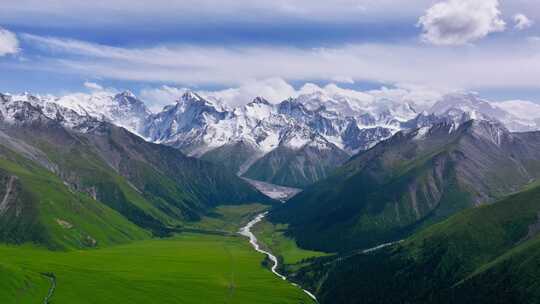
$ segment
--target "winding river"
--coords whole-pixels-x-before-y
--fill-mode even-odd
[[[253,227],[264,219],[268,212],[259,214],[243,227],[239,230],[239,234],[248,237],[253,248],[258,252],[265,254],[272,263],[271,271],[277,276],[283,280],[287,280],[287,277],[277,271],[279,264],[278,258],[270,252],[262,249],[256,237],[251,231]],[[264,194],[276,200],[278,200],[284,203],[289,199],[299,193],[301,189],[280,186],[264,182],[243,178]],[[350,256],[357,254],[367,254],[396,244],[402,242],[402,240],[398,241],[386,243],[374,247],[353,252]],[[302,287],[292,282],[290,283],[294,286],[300,288],[317,303],[318,303],[317,299],[314,294],[313,294],[307,290],[301,288]],[[337,261],[343,260],[349,257],[349,256],[337,258]]]
[[[250,243],[256,251],[265,254],[268,258],[273,264],[271,270],[274,274],[283,280],[287,280],[286,276],[285,276],[277,271],[279,264],[277,257],[270,252],[262,249],[256,237],[252,231],[251,231],[254,226],[258,223],[262,221],[268,212],[263,213],[259,214],[254,218],[248,224],[240,229],[239,234],[240,234],[249,238]],[[310,292],[302,288],[302,290],[317,303],[317,298]],[[294,283],[290,283],[296,287],[301,288],[300,286]]]

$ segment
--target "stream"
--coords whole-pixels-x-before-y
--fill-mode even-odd
[[[283,280],[287,280],[286,276],[285,276],[277,271],[279,264],[277,257],[270,252],[262,249],[255,235],[251,230],[256,224],[262,221],[268,212],[263,213],[259,214],[247,224],[243,228],[242,227],[238,233],[249,238],[251,244],[256,251],[265,254],[273,264],[271,270],[274,274]],[[302,289],[304,292],[316,302],[317,302],[316,297],[310,292],[304,289]],[[294,283],[290,283],[296,287],[301,288],[300,286]]]

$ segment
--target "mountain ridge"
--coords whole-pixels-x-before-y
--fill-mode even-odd
[[[455,93],[446,95],[428,107],[415,105],[407,101],[385,98],[369,101],[364,95],[334,88],[321,88],[307,85],[300,96],[286,99],[279,103],[274,104],[259,96],[243,106],[230,107],[213,97],[188,90],[173,104],[165,106],[161,112],[151,113],[144,103],[129,91],[118,93],[97,92],[89,95],[73,94],[58,98],[52,97],[38,97],[28,94],[9,97],[35,104],[43,104],[47,109],[59,104],[79,115],[107,121],[125,128],[149,141],[172,146],[181,150],[186,154],[218,163],[233,156],[234,160],[226,167],[249,178],[257,178],[268,182],[283,183],[287,186],[304,187],[325,177],[357,152],[364,151],[401,130],[410,130],[436,122],[439,117],[468,114],[502,121],[509,129],[526,130],[535,128],[531,122],[524,122],[503,109],[471,93]],[[279,172],[285,172],[298,178],[282,179]],[[301,165],[305,163],[314,163],[315,158],[319,168]],[[296,164],[291,167],[284,164]]]
[[[17,243],[31,241],[56,249],[87,247],[126,241],[131,236],[139,238],[151,231],[155,235],[162,236],[190,221],[197,220],[218,204],[262,202],[273,203],[248,183],[220,166],[186,156],[174,148],[148,142],[123,128],[89,116],[80,116],[72,110],[58,106],[42,105],[27,101],[18,101],[0,96],[0,153],[5,177],[1,188],[6,189],[0,219],[5,234],[0,236],[3,240]],[[98,227],[102,220],[88,220],[100,214],[112,224]],[[41,195],[34,192],[48,183],[53,185]],[[25,195],[24,206],[10,198]],[[115,226],[122,227],[122,231],[113,231]],[[15,196],[9,194],[16,188]],[[80,215],[72,209],[78,208]]]
[[[408,131],[402,131],[372,148],[353,157],[331,175],[309,187],[273,212],[270,216],[271,221],[289,224],[289,231],[301,246],[309,249],[329,251],[344,251],[362,247],[366,248],[402,238],[421,227],[441,220],[460,210],[486,203],[518,190],[529,182],[540,177],[539,155],[540,132],[522,133],[511,133],[499,123],[488,120],[470,120],[466,114],[460,122],[447,119],[431,126]]]

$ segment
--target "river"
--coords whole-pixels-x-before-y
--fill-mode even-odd
[[[279,264],[277,257],[270,252],[262,249],[255,235],[251,230],[256,224],[262,221],[268,212],[258,214],[255,218],[250,221],[246,226],[242,227],[239,232],[240,234],[249,238],[250,243],[256,251],[265,254],[268,258],[273,264],[271,270],[274,274],[283,280],[287,280],[286,276],[285,276],[277,271]],[[304,289],[302,289],[304,292],[316,302],[317,302],[317,298],[310,292]],[[290,283],[296,287],[301,288],[300,286],[292,282]]]
[[[287,280],[287,277],[277,271],[279,264],[278,258],[270,252],[262,249],[256,237],[251,230],[257,223],[261,222],[268,213],[267,211],[263,213],[259,214],[243,227],[240,229],[239,234],[248,237],[253,248],[258,252],[265,254],[273,264],[271,270],[274,274],[283,280]],[[260,191],[269,197],[284,203],[289,199],[301,192],[301,189],[280,186],[264,182],[243,178]],[[358,254],[367,254],[399,243],[403,241],[401,240],[393,242],[385,243],[374,247],[353,252],[350,256]],[[300,288],[311,298],[318,303],[317,299],[314,294],[313,294],[307,290],[301,288],[302,287],[292,282],[290,283],[294,286]],[[345,256],[337,259],[336,261],[340,261],[349,257],[349,256]]]

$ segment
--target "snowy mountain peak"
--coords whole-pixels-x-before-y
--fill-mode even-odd
[[[250,172],[251,165],[257,168],[267,166],[279,171],[282,166],[288,166],[288,158],[294,158],[300,171],[306,159],[315,159],[319,162],[331,164],[326,170],[334,167],[352,155],[372,147],[402,130],[409,130],[441,124],[446,132],[452,132],[468,121],[493,123],[492,127],[480,129],[482,134],[499,143],[503,129],[494,127],[499,120],[509,129],[513,131],[527,125],[507,111],[473,94],[452,94],[444,96],[428,110],[418,113],[408,101],[375,96],[370,99],[359,93],[337,88],[323,89],[316,87],[307,88],[298,98],[289,98],[277,104],[272,104],[263,97],[256,97],[248,104],[232,108],[223,106],[219,98],[186,90],[176,102],[164,108],[161,112],[152,114],[143,102],[129,91],[118,93],[102,91],[85,94],[72,94],[61,97],[0,94],[0,120],[12,121],[39,119],[43,117],[57,121],[66,126],[83,131],[92,127],[96,121],[109,121],[140,135],[150,141],[173,146],[192,156],[220,159],[238,158],[233,169],[243,172]],[[429,135],[425,129],[417,134],[418,138]],[[319,178],[325,174],[319,172],[313,176]]]
[[[538,129],[540,126],[536,122],[523,119],[517,117],[495,103],[482,99],[475,93],[454,93],[452,94],[447,94],[431,107],[432,108],[428,111],[437,115],[448,115],[459,116],[468,113],[470,119],[496,120],[501,122],[512,131],[529,131]]]
[[[430,110],[431,113],[444,116],[450,115],[455,116],[461,116],[466,113],[473,119],[478,116],[483,116],[500,117],[506,115],[501,110],[496,108],[486,101],[479,98],[476,94],[470,93],[452,93],[444,96],[441,100],[434,104]]]
[[[135,99],[137,98],[130,90],[126,90],[116,95],[115,98],[122,98]]]
[[[11,99],[11,95],[7,93],[0,93],[0,102],[6,102]]]
[[[205,99],[193,91],[189,90],[187,90],[181,97],[180,101],[202,101]]]
[[[297,99],[290,98],[278,104],[278,112],[281,114],[288,115],[294,118],[302,120],[306,118],[308,116],[312,115],[311,111],[306,108],[304,104]]]
[[[266,105],[270,106],[271,105],[269,101],[262,97],[258,96],[259,97],[255,97],[252,102],[249,103],[252,104],[259,104]]]
[[[222,105],[218,100],[211,97],[206,98],[199,94],[193,91],[187,90],[176,102],[176,104],[181,106],[182,109],[188,109],[192,107],[197,107],[209,109],[213,109],[220,112],[224,112],[228,109]]]
[[[50,98],[42,98],[29,94],[22,95],[0,95],[0,121],[10,124],[31,124],[37,122],[55,122],[69,128],[74,129],[80,132],[87,132],[99,126],[100,122],[94,118],[86,115],[80,115],[76,112],[51,101]]]
[[[130,108],[137,111],[140,111],[148,113],[150,112],[143,101],[139,100],[134,94],[129,91],[126,91],[115,95],[111,101],[112,102],[111,107],[117,106],[113,103],[116,102],[118,107],[123,108]]]

